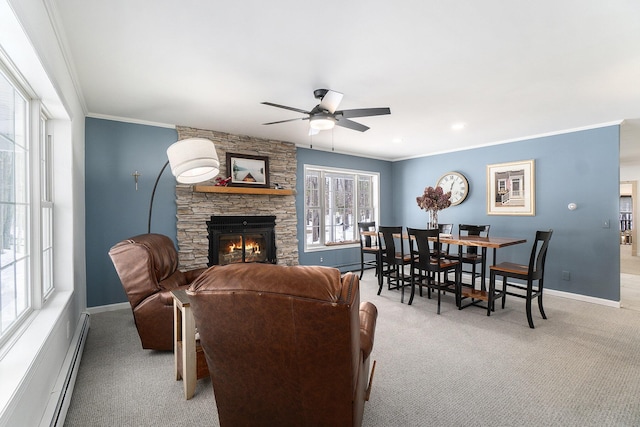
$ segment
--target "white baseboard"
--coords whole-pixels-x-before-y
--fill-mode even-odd
[[[88,313],[82,313],[68,351],[58,377],[42,419],[40,423],[40,427],[54,427],[63,426],[70,403],[86,340],[90,325],[90,317]]]
[[[127,302],[122,302],[124,303],[119,303],[107,305],[92,307],[87,307],[87,312],[92,315],[103,312],[113,311],[125,309],[130,309],[131,305]]]
[[[621,304],[620,301],[616,301],[594,297],[578,294],[562,291],[550,289],[545,287],[544,290],[544,294],[586,302],[596,304],[617,308],[621,308]],[[471,283],[470,276],[463,274],[463,282],[467,283]],[[489,279],[487,277],[486,282],[488,288]],[[476,284],[479,280],[478,277]]]
[[[602,305],[617,308],[621,308],[620,301],[616,301],[593,297],[572,293],[561,291],[545,288],[544,293],[555,296],[581,301]]]

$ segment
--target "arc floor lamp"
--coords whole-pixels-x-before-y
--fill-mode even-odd
[[[148,229],[147,233],[150,233],[151,227],[152,210],[155,193],[159,180],[167,166],[171,164],[171,172],[175,176],[178,183],[189,184],[193,184],[209,180],[215,177],[219,172],[219,161],[214,143],[210,140],[202,138],[190,138],[177,141],[167,149],[167,155],[168,159],[162,168],[156,179],[152,192],[149,206]]]

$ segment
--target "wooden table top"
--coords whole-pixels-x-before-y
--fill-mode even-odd
[[[490,237],[468,236],[450,235],[440,234],[440,243],[465,246],[471,246],[493,248],[501,248],[519,244],[526,243],[527,239],[507,237]],[[366,236],[376,236],[378,232],[376,231],[365,231],[361,233]],[[405,233],[402,237],[406,238],[408,237]],[[401,237],[398,235],[394,235],[394,237]]]
[[[449,244],[467,246],[471,246],[493,248],[501,248],[519,244],[526,243],[526,239],[507,237],[490,237],[468,236],[463,236],[453,235],[449,237],[440,235],[440,242]]]

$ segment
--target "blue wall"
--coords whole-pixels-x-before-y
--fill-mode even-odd
[[[297,149],[297,189],[296,206],[299,218],[303,218],[304,164],[380,172],[381,198],[380,224],[425,228],[428,214],[418,208],[415,199],[427,185],[433,185],[443,173],[454,170],[463,173],[470,182],[470,194],[465,202],[440,212],[439,221],[445,223],[489,223],[494,236],[524,237],[529,243],[499,250],[498,259],[527,262],[531,243],[537,229],[554,229],[547,263],[546,288],[616,301],[620,300],[620,278],[619,237],[617,227],[619,187],[619,126],[601,128],[397,162],[388,162],[301,148]],[[125,302],[126,298],[107,253],[112,245],[125,238],[146,232],[149,199],[154,181],[166,159],[166,148],[177,139],[176,130],[97,119],[86,119],[87,303],[89,307]],[[536,191],[536,215],[532,217],[518,216],[489,216],[486,212],[486,164],[535,159]],[[168,235],[175,241],[176,227],[175,180],[166,169],[156,194],[152,231]],[[343,270],[359,267],[359,249],[345,249],[304,253],[303,237],[299,237],[299,260],[302,265],[319,264],[339,267]],[[131,175],[136,169],[142,174],[137,192]],[[562,270],[572,273],[570,282],[561,279]],[[577,203],[578,209],[570,212],[566,206],[571,202]],[[298,236],[304,236],[303,223],[298,223]],[[611,228],[601,227],[604,220],[610,221]]]
[[[619,195],[619,126],[612,126],[486,147],[393,163],[393,204],[398,210],[398,224],[420,228],[425,228],[428,215],[417,207],[415,198],[422,193],[425,186],[433,186],[439,177],[447,171],[458,171],[466,176],[470,185],[470,194],[462,204],[445,209],[439,213],[439,223],[454,223],[454,231],[459,223],[491,224],[490,235],[527,238],[527,244],[498,250],[497,256],[499,261],[527,262],[535,230],[554,229],[547,260],[545,284],[548,288],[616,301],[620,299],[620,279],[619,234],[617,226]],[[486,164],[535,159],[536,197],[536,216],[489,216],[486,212]],[[567,210],[567,204],[574,201],[579,207],[574,211]],[[561,279],[562,270],[570,272],[571,281]],[[610,228],[601,227],[605,220],[610,222]]]
[[[156,178],[167,159],[166,148],[177,140],[177,131],[171,129],[99,119],[87,118],[85,132],[86,198],[86,236],[87,306],[91,307],[126,302],[126,296],[108,255],[109,248],[121,240],[147,232],[148,211],[151,193]],[[158,185],[155,196],[151,231],[167,235],[176,241],[175,179],[167,167]],[[136,170],[141,174],[136,192],[133,174]]]
[[[394,217],[397,213],[391,204],[383,202],[390,200],[394,189],[392,185],[392,166],[390,162],[309,149],[297,148],[297,189],[296,206],[298,218],[304,218],[304,165],[327,166],[361,171],[376,172],[380,173],[380,197],[381,201],[380,216],[381,224],[395,221]],[[320,265],[337,266],[343,271],[360,269],[360,252],[359,248],[336,249],[304,253],[304,239],[305,233],[303,221],[298,221],[299,261],[301,265]],[[323,258],[322,263],[319,258]]]

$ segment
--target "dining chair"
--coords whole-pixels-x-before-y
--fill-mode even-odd
[[[490,267],[490,278],[488,298],[487,315],[489,316],[494,307],[496,300],[502,298],[502,308],[505,308],[506,295],[509,295],[526,299],[526,312],[528,321],[530,328],[534,328],[532,317],[531,301],[537,297],[540,312],[543,319],[547,319],[543,307],[543,288],[544,270],[548,246],[553,232],[553,230],[547,231],[537,231],[535,240],[533,244],[531,253],[528,265],[508,262],[503,262]],[[502,290],[496,290],[496,276],[503,276],[503,285]],[[522,281],[526,281],[526,284],[510,282],[506,278],[518,279]],[[508,286],[517,289],[520,293],[508,291]],[[534,287],[533,281],[537,281],[537,286]]]
[[[378,242],[380,246],[380,265],[378,269],[378,282],[379,286],[378,295],[380,295],[383,285],[384,279],[386,278],[389,290],[397,289],[401,289],[401,302],[404,303],[404,288],[411,285],[411,280],[410,276],[405,274],[405,266],[411,264],[411,255],[405,251],[405,240],[402,235],[403,226],[380,226],[378,230]]]
[[[480,272],[477,271],[477,265],[484,265],[484,269],[486,269],[486,261],[483,257],[481,252],[478,254],[478,247],[472,246],[464,246],[458,249],[462,253],[454,254],[447,254],[447,258],[461,260],[463,265],[466,264],[470,264],[471,266],[470,270],[465,270],[462,267],[462,273],[466,273],[471,275],[471,287],[475,289],[475,283],[476,277],[482,277],[482,267]],[[490,225],[479,225],[459,224],[459,237],[470,236],[489,237]]]
[[[451,235],[453,231],[453,224],[438,224],[439,233],[442,234]],[[443,244],[442,246],[443,250],[442,250],[445,254],[449,255],[449,244]]]
[[[450,292],[456,296],[456,306],[460,306],[458,288],[460,283],[461,267],[461,263],[457,260],[449,259],[445,257],[440,244],[438,229],[433,229],[427,230],[408,228],[408,232],[411,258],[411,295],[408,304],[411,305],[415,294],[416,279],[420,290],[420,296],[422,296],[422,288],[426,285],[428,298],[431,298],[431,289],[438,292],[437,313],[440,314],[441,304],[441,293]],[[455,274],[455,278],[453,282],[448,281],[445,274],[445,280],[441,281],[441,272],[447,273],[453,270]]]
[[[360,281],[362,278],[365,266],[371,266],[375,267],[376,275],[377,275],[379,260],[379,248],[376,236],[364,235],[363,232],[374,232],[376,228],[375,220],[371,222],[359,222],[358,227],[360,238],[360,256],[361,260]],[[369,257],[373,255],[373,260]]]

